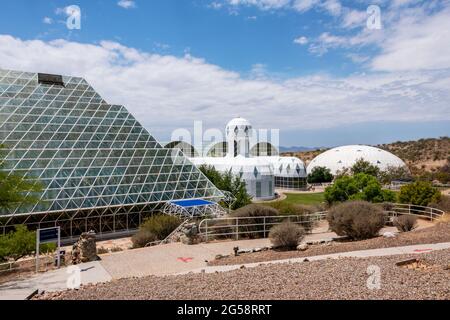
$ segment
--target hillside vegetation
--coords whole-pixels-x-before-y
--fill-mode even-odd
[[[414,176],[419,176],[432,173],[447,172],[448,170],[450,159],[450,137],[442,137],[440,138],[421,139],[416,141],[396,142],[388,144],[384,144],[376,146],[394,154],[403,160],[407,164]],[[328,149],[321,149],[321,150],[301,152],[294,152],[285,153],[282,155],[298,157],[308,165],[315,157],[324,152]]]

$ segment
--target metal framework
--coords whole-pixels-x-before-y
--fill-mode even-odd
[[[36,179],[44,185],[43,192],[35,195],[41,200],[33,206],[20,205],[12,210],[0,209],[0,233],[4,233],[17,224],[26,224],[33,228],[61,226],[62,237],[74,237],[85,231],[93,230],[102,233],[124,232],[137,228],[143,217],[154,212],[170,201],[180,199],[200,199],[217,200],[224,196],[179,150],[163,148],[148,132],[123,106],[111,105],[104,101],[84,79],[73,77],[62,77],[62,84],[38,82],[38,74],[4,70],[0,69],[0,144],[5,145],[5,159],[0,170],[9,173],[23,173],[26,179]]]
[[[165,204],[162,210],[163,214],[178,216],[186,219],[192,219],[192,218],[209,216],[216,217],[222,216],[226,214],[225,210],[221,207],[218,203],[204,200],[197,200],[185,200],[171,201]]]

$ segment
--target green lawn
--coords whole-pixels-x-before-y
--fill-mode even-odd
[[[320,204],[324,202],[325,201],[324,197],[324,193],[313,193],[309,194],[287,194],[287,199],[282,201],[291,204],[296,204],[313,205]]]

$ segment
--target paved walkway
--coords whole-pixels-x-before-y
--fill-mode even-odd
[[[41,274],[36,275],[28,279],[9,282],[0,286],[0,300],[24,300],[37,290],[44,290],[49,292],[62,291],[67,290],[67,281],[73,273],[68,273],[69,269],[67,268],[62,268],[62,269],[51,271]],[[81,273],[81,284],[83,285],[99,283],[111,281],[113,279],[103,267],[100,262],[92,262],[79,265]]]

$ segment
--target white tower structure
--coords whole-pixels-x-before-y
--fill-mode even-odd
[[[226,129],[226,136],[228,144],[227,157],[235,157],[239,155],[246,158],[250,158],[250,139],[252,135],[253,128],[249,121],[243,118],[239,117],[232,120],[227,124]]]

